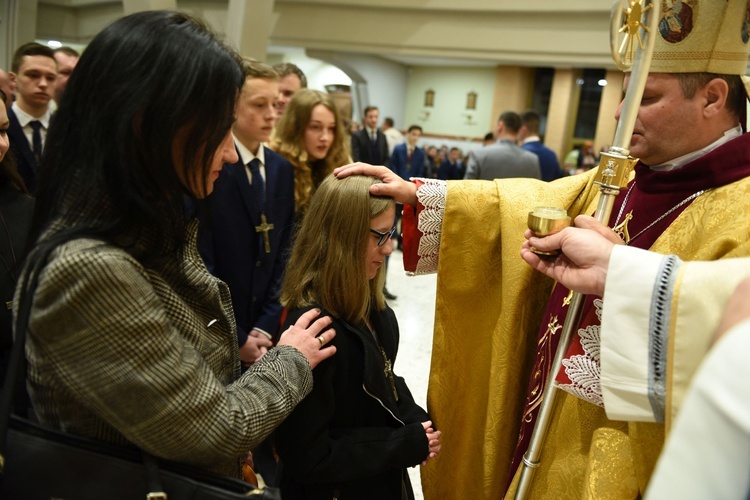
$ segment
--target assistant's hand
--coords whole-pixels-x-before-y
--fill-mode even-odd
[[[440,439],[442,432],[440,431],[435,431],[433,427],[431,421],[426,421],[421,423],[422,424],[428,439],[429,452],[428,457],[420,464],[423,466],[427,465],[427,463],[439,453],[441,448]]]
[[[334,355],[336,351],[336,346],[325,347],[336,335],[335,330],[328,328],[332,322],[332,318],[328,316],[317,318],[320,314],[320,309],[312,309],[300,316],[294,325],[288,328],[282,335],[277,345],[288,345],[296,348],[303,354],[312,368],[316,367],[320,362]],[[319,335],[324,341],[318,340]]]
[[[728,331],[742,321],[750,317],[750,302],[747,300],[750,293],[750,277],[740,282],[729,299],[725,308],[722,318],[712,341],[714,343]]]
[[[555,234],[542,238],[536,238],[529,229],[524,235],[528,240],[522,244],[521,256],[531,267],[554,279],[570,289],[585,294],[603,296],[610,254],[615,244],[623,244],[623,242],[613,231],[590,216],[578,216],[575,220],[575,227],[569,227]],[[543,258],[529,250],[532,246],[539,250],[546,251],[561,250],[561,254],[555,257]]]
[[[384,184],[376,184],[370,187],[370,192],[372,195],[389,197],[394,199],[398,203],[417,206],[416,187],[414,183],[406,181],[385,166],[375,166],[360,162],[351,164],[337,168],[332,173],[339,178],[343,178],[352,175],[366,175],[379,178]]]
[[[259,330],[253,329],[248,335],[246,341],[239,349],[239,353],[241,361],[246,364],[251,364],[260,360],[273,345],[271,340]]]

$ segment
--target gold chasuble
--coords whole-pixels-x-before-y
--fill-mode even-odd
[[[505,492],[527,400],[530,377],[535,367],[549,363],[547,349],[538,343],[549,336],[556,340],[565,318],[565,289],[559,288],[549,297],[554,282],[527,266],[519,257],[528,212],[538,206],[566,207],[570,216],[594,213],[598,196],[592,172],[547,183],[525,179],[449,182],[440,243],[435,329],[428,401],[429,412],[438,429],[443,431],[441,454],[421,470],[426,499],[501,499]],[[636,178],[617,199],[611,218],[631,216],[627,230],[634,245],[661,253],[673,253],[685,260],[709,260],[750,255],[750,135],[743,135],[675,171],[655,172],[642,165],[636,166]],[[608,420],[602,407],[562,392],[530,492],[530,498],[636,499],[644,491],[664,439],[663,423],[616,422]],[[598,329],[600,297],[589,297],[582,322]],[[516,488],[513,482],[506,498],[512,498]],[[670,413],[668,391],[666,414]]]
[[[553,284],[552,280],[533,270],[519,258],[529,211],[538,206],[570,207],[569,214],[593,213],[599,189],[591,189],[595,171],[577,176],[561,179],[553,183],[526,179],[505,179],[501,181],[449,181],[440,245],[434,338],[428,396],[428,409],[438,429],[443,430],[441,454],[422,469],[423,488],[426,499],[500,499],[504,493],[511,460],[516,444],[531,368],[536,352],[536,336]]]

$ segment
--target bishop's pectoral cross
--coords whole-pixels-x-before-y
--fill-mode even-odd
[[[623,221],[612,229],[624,242],[627,246],[630,240],[630,236],[628,230],[628,225],[629,221],[633,218],[632,209],[625,217]]]
[[[255,231],[258,233],[263,233],[264,245],[265,253],[270,253],[270,243],[268,233],[270,230],[274,229],[274,224],[268,224],[266,216],[264,213],[261,213],[261,223],[259,226],[255,226]]]

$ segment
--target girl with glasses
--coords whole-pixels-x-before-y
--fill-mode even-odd
[[[415,403],[404,380],[393,373],[399,340],[399,330],[395,314],[387,305],[383,296],[384,260],[391,252],[390,238],[393,234],[394,204],[390,198],[370,196],[369,187],[381,181],[371,177],[353,176],[343,180],[330,176],[324,180],[312,200],[297,235],[281,292],[281,301],[290,311],[286,322],[290,324],[310,309],[317,308],[332,317],[337,336],[331,343],[337,347],[337,355],[320,364],[314,373],[313,391],[277,430],[277,447],[282,463],[281,485],[283,498],[396,499],[410,499],[414,496],[405,468],[426,462],[440,451],[440,431],[435,431],[426,412]],[[326,343],[330,340],[325,336],[319,342]]]

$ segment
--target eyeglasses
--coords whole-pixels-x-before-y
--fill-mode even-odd
[[[389,231],[385,232],[381,232],[371,228],[370,231],[379,237],[377,244],[380,248],[383,244],[391,238],[392,238],[396,231],[396,226],[393,226]]]

